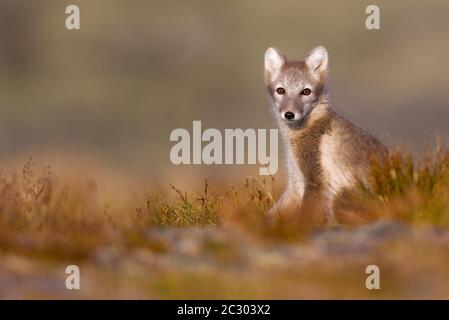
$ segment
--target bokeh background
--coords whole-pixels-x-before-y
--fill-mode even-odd
[[[88,0],[58,1],[0,0],[0,165],[21,156],[33,155],[52,165],[51,157],[83,158],[101,162],[119,172],[151,181],[178,182],[186,178],[234,179],[242,174],[257,174],[259,166],[173,166],[169,160],[169,133],[176,128],[191,128],[193,120],[202,120],[203,128],[271,128],[276,126],[270,113],[263,81],[263,55],[267,47],[275,45],[291,57],[301,57],[315,45],[324,45],[330,53],[331,90],[336,107],[356,122],[376,133],[390,144],[405,143],[419,150],[438,133],[445,138],[449,138],[449,63],[449,2],[441,0],[422,1],[400,0],[367,1],[353,0],[340,1],[260,0],[231,1],[148,1]],[[81,31],[68,31],[65,27],[65,7],[70,4],[78,4],[81,10]],[[375,31],[365,29],[365,7],[373,2],[381,8],[381,30]]]

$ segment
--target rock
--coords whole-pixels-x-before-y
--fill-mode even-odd
[[[327,254],[361,254],[389,241],[404,237],[411,234],[411,229],[401,223],[395,222],[378,222],[370,225],[358,227],[357,229],[347,230],[340,228],[322,231],[312,238],[311,245]]]

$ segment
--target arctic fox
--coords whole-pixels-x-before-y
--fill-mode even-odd
[[[328,54],[325,48],[320,46],[315,48],[301,61],[288,60],[279,50],[270,47],[265,54],[265,81],[276,118],[277,117],[282,138],[285,145],[288,175],[286,191],[269,213],[295,212],[306,207],[318,211],[315,215],[320,215],[331,224],[336,223],[333,207],[335,201],[340,194],[356,187],[359,182],[368,185],[371,157],[384,157],[387,153],[386,147],[377,139],[336,112],[331,103],[328,91]],[[315,202],[313,207],[307,206]]]

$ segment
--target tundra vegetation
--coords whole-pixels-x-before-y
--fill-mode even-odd
[[[20,170],[4,169],[0,174],[0,297],[5,298],[404,298],[449,298],[449,178],[449,148],[438,144],[419,158],[403,148],[393,151],[385,163],[372,163],[371,188],[362,189],[354,202],[357,212],[345,215],[338,226],[315,225],[304,215],[268,218],[266,214],[283,189],[283,185],[273,177],[248,178],[234,186],[211,185],[205,180],[202,190],[186,192],[172,185],[166,190],[134,189],[103,193],[103,186],[87,174],[76,173],[76,178],[54,174],[51,169],[29,159]],[[81,290],[66,290],[64,269],[69,265],[79,265],[81,277]],[[365,286],[365,267],[373,264],[379,266],[381,273],[380,290],[367,290]]]

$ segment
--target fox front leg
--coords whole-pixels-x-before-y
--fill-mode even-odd
[[[326,204],[324,210],[325,210],[326,218],[328,226],[333,227],[338,225],[338,223],[335,216],[334,208],[333,203],[334,205],[334,199],[331,198],[326,201]]]
[[[280,215],[288,214],[293,213],[299,213],[301,207],[301,203],[302,201],[298,198],[294,197],[291,193],[287,192],[285,192],[281,197],[273,206],[268,212],[268,216],[272,217],[276,217]]]

